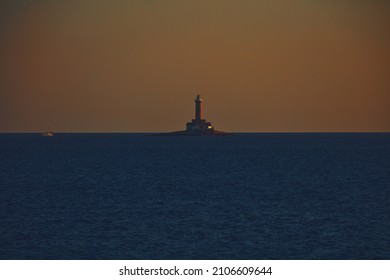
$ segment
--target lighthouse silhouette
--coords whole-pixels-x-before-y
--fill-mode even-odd
[[[195,118],[190,121],[186,123],[186,130],[176,131],[165,133],[160,133],[150,134],[153,136],[188,136],[207,135],[216,136],[233,135],[233,133],[220,131],[214,129],[213,125],[209,122],[202,118],[202,105],[203,101],[198,93],[195,99]]]
[[[206,122],[206,120],[202,118],[202,104],[203,100],[201,98],[199,94],[196,96],[195,103],[195,118],[191,120],[193,121],[187,123],[186,126],[186,130],[187,132],[204,133],[210,133],[214,132],[214,128],[211,124],[210,122]]]

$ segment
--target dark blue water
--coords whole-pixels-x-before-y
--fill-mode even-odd
[[[5,259],[390,259],[390,134],[250,134],[220,137],[154,137],[137,134],[56,134],[53,138],[30,134],[0,134],[0,258]]]

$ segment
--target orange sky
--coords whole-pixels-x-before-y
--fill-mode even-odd
[[[317,0],[284,1],[230,0],[190,1],[100,1],[96,0],[64,1],[60,4],[47,1],[34,1],[31,5],[19,0],[0,5],[0,132],[28,132],[45,130],[83,132],[117,132],[169,131],[184,129],[185,123],[193,117],[195,94],[200,93],[204,100],[204,116],[218,129],[228,131],[282,132],[351,131],[390,131],[390,6],[387,1]]]

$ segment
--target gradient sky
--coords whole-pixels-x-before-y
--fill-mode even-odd
[[[0,2],[0,132],[29,132],[46,130],[84,132],[129,132],[181,130],[194,114],[194,97],[198,92],[204,98],[204,116],[218,129],[228,131],[288,132],[343,131],[390,131],[390,1],[328,0],[263,0],[204,0],[178,1],[126,0],[29,1],[14,0]]]

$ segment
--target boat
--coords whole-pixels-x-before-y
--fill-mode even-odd
[[[43,132],[41,135],[45,137],[50,137],[54,136],[54,133],[51,131],[45,131],[47,132]]]

